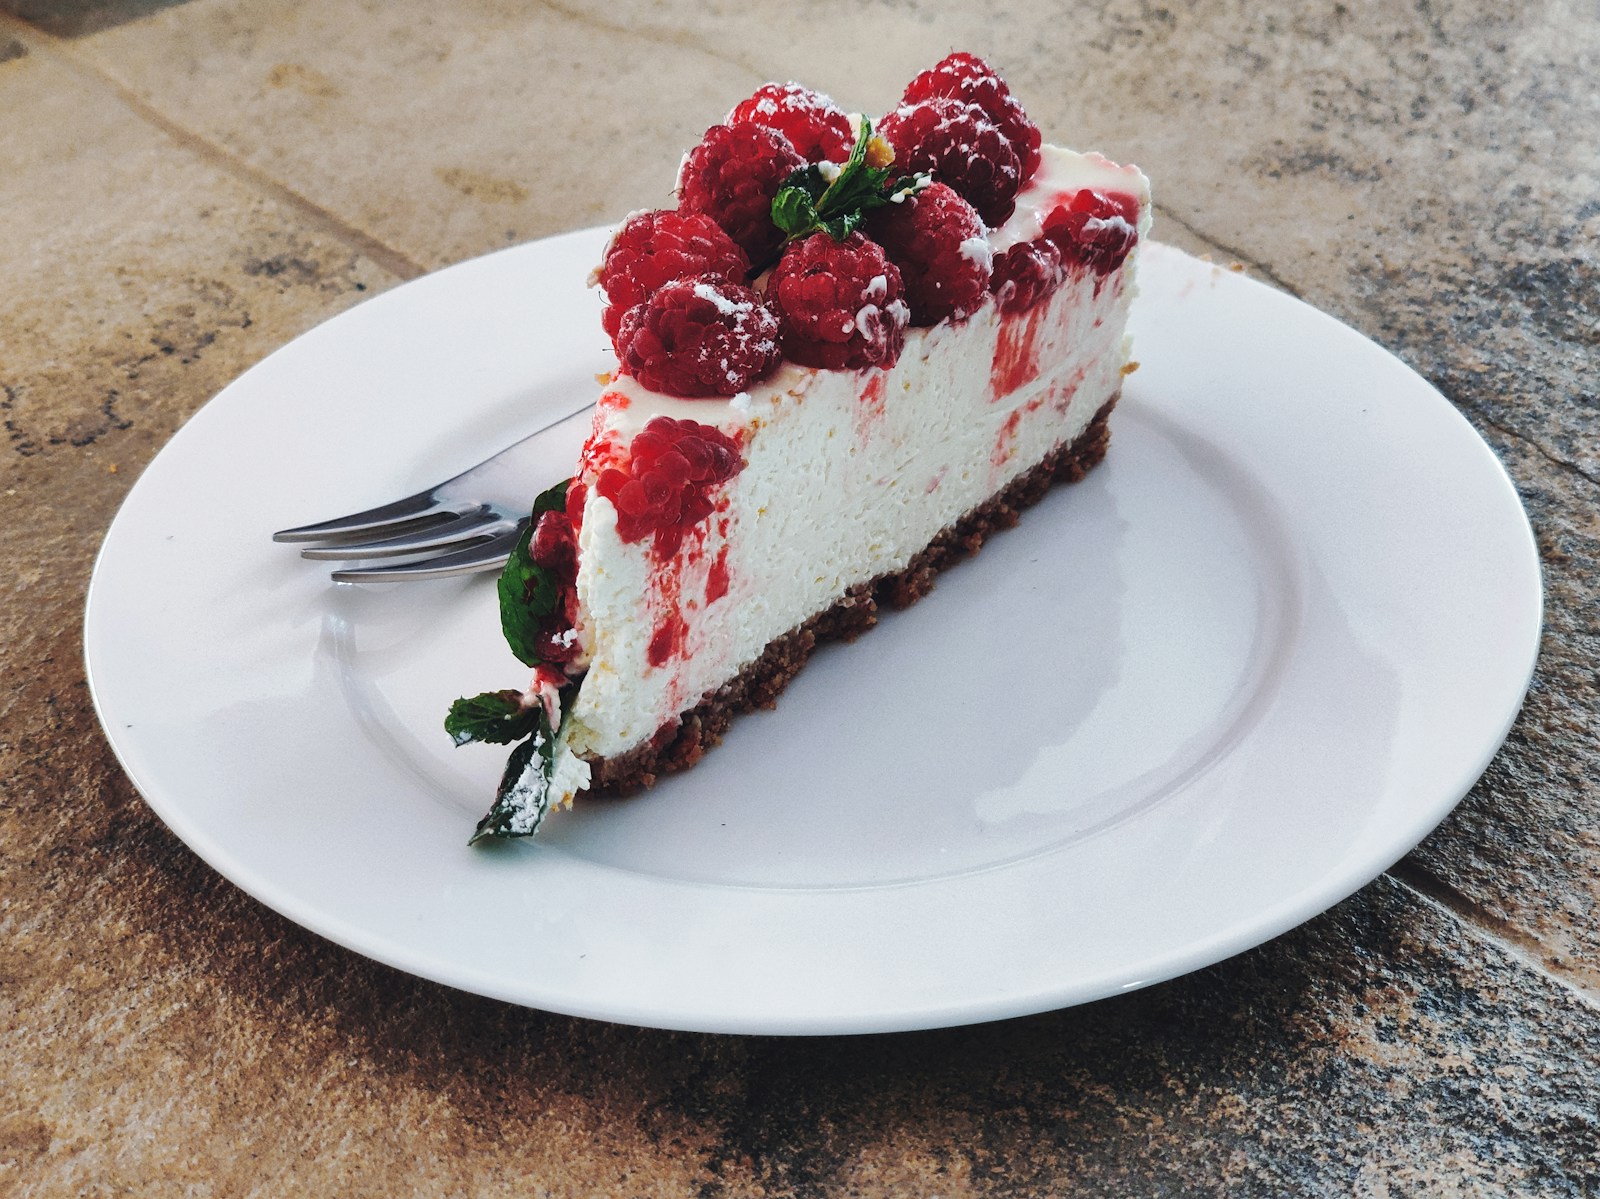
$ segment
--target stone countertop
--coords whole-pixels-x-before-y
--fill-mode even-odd
[[[0,1193],[24,1195],[1529,1195],[1600,1195],[1600,408],[1595,357],[1600,331],[1600,13],[1591,2],[1138,3],[770,5],[612,3],[597,17],[574,5],[360,3],[344,0],[0,0],[0,390],[5,604],[0,605]],[[404,976],[325,942],[249,899],[193,856],[142,804],[99,733],[83,677],[79,615],[94,552],[128,485],[179,424],[234,376],[299,333],[383,288],[480,252],[659,205],[679,148],[763,80],[796,78],[878,112],[908,77],[957,46],[999,64],[1046,131],[1139,162],[1158,183],[1158,236],[1246,269],[1373,336],[1432,381],[1488,441],[1513,476],[1536,530],[1548,595],[1540,666],[1510,739],[1455,814],[1384,877],[1302,928],[1221,964],[1116,1000],[992,1025],[895,1036],[796,1040],[658,1033],[517,1009]]]

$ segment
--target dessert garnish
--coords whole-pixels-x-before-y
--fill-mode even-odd
[[[872,123],[863,116],[849,158],[841,165],[828,161],[810,164],[790,174],[771,201],[771,221],[784,235],[784,244],[824,231],[836,241],[844,242],[873,209],[903,201],[927,185],[931,178],[925,173],[902,172],[891,182],[895,151],[882,138],[874,137]]]
[[[502,632],[515,657],[535,671],[529,691],[501,690],[458,699],[452,704],[444,726],[457,747],[473,742],[515,744],[491,809],[478,824],[471,840],[534,835],[549,808],[554,770],[556,737],[563,720],[563,700],[576,686],[560,668],[577,654],[571,616],[575,608],[576,546],[566,511],[569,480],[540,493],[533,504],[531,525],[516,545],[497,583]]]

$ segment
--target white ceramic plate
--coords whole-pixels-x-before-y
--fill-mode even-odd
[[[824,649],[771,712],[747,716],[700,766],[633,800],[593,802],[552,818],[537,843],[468,849],[504,758],[496,747],[451,748],[440,719],[456,695],[517,684],[523,672],[500,641],[491,577],[369,588],[330,585],[324,569],[269,541],[270,531],[387,500],[448,475],[584,397],[608,362],[594,295],[582,286],[604,235],[586,231],[493,254],[394,289],[310,332],[245,374],[186,425],[137,483],[106,538],[89,595],[85,636],[92,689],[111,743],[150,806],[203,858],[260,900],[339,944],[441,983],[554,1011],[679,1029],[773,1033],[869,1032],[963,1023],[1051,1009],[1142,986],[1223,959],[1308,919],[1378,875],[1438,823],[1482,772],[1518,709],[1535,657],[1542,599],[1534,543],[1513,488],[1485,444],[1431,386],[1374,344],[1290,297],[1157,244],[1148,247],[1134,320],[1139,369],[1115,415],[1112,453],[1082,485],[1056,489],[1025,521],[856,644]]]

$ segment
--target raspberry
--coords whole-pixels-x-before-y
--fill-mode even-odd
[[[1038,127],[1032,122],[1000,76],[979,57],[962,52],[951,54],[934,67],[918,75],[906,88],[902,103],[911,104],[937,97],[958,99],[977,106],[997,125],[1019,159],[1020,183],[1024,184],[1033,177],[1040,163],[1041,136]]]
[[[909,311],[902,298],[902,275],[877,244],[855,231],[842,243],[821,232],[789,245],[768,282],[767,296],[780,318],[783,350],[787,358],[804,365],[835,369],[892,366],[901,352]]]
[[[709,493],[736,475],[745,466],[736,442],[717,429],[697,422],[656,416],[633,438],[625,464],[600,471],[594,489],[612,503],[618,513],[617,530],[624,542],[635,543],[653,535],[655,552],[664,557],[676,552],[687,529],[706,519],[715,508]]]
[[[587,487],[580,479],[574,478],[569,484],[566,500],[566,514],[569,521],[575,529],[581,528],[587,497]]]
[[[539,662],[566,665],[577,657],[582,650],[573,622],[551,615],[534,638],[533,651]]]
[[[771,202],[786,178],[806,163],[783,135],[758,124],[714,125],[685,158],[678,184],[680,209],[686,212],[703,212],[716,221],[749,256],[752,262],[763,262],[776,251],[784,235],[771,220]]]
[[[1077,192],[1067,204],[1054,210],[1044,221],[1044,234],[1060,248],[1065,263],[1089,269],[1103,277],[1121,265],[1137,240],[1138,201],[1132,197],[1085,189]]]
[[[581,648],[573,631],[577,613],[576,579],[578,570],[578,548],[573,525],[564,512],[546,511],[540,515],[530,541],[529,552],[534,563],[554,574],[558,595],[554,610],[542,619],[533,647],[538,661],[565,665],[577,657]]]
[[[989,226],[999,226],[1011,215],[1020,185],[1020,170],[1017,155],[996,124],[977,105],[950,98],[933,98],[897,108],[883,118],[878,131],[895,149],[895,170],[901,174],[928,172],[954,189],[975,208]]]
[[[561,576],[576,577],[577,559],[577,543],[572,523],[564,512],[546,511],[541,513],[530,541],[529,552],[534,563]]]
[[[847,161],[855,139],[847,114],[829,97],[791,81],[786,84],[768,83],[734,109],[725,121],[727,125],[752,124],[766,127],[784,136],[807,162],[829,160],[840,163]]]
[[[623,370],[651,389],[678,397],[731,396],[771,373],[780,362],[778,319],[753,290],[710,275],[669,282],[624,314],[618,334],[619,357]]]
[[[913,326],[929,326],[946,319],[962,320],[978,307],[987,293],[991,272],[991,253],[983,221],[972,207],[944,183],[933,183],[916,195],[873,211],[866,228],[900,270]]]
[[[996,257],[990,287],[997,297],[1002,313],[1024,312],[1057,290],[1063,278],[1062,254],[1060,248],[1046,236],[1033,241],[1017,244]]]
[[[669,281],[711,274],[733,283],[744,284],[750,265],[744,252],[713,219],[704,214],[666,210],[641,212],[630,215],[608,244],[597,277],[608,301],[602,324],[615,345],[623,314]]]

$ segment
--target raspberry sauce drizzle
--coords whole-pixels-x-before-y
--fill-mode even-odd
[[[887,414],[886,401],[887,371],[871,371],[860,392],[852,413],[853,434],[858,442],[863,443],[867,441],[876,427],[881,424]]]
[[[1042,316],[1048,305],[1038,304],[1024,312],[1004,315],[1000,323],[999,336],[991,369],[990,386],[991,401],[997,401],[1036,379],[1040,371],[1038,342],[1042,328]]]

